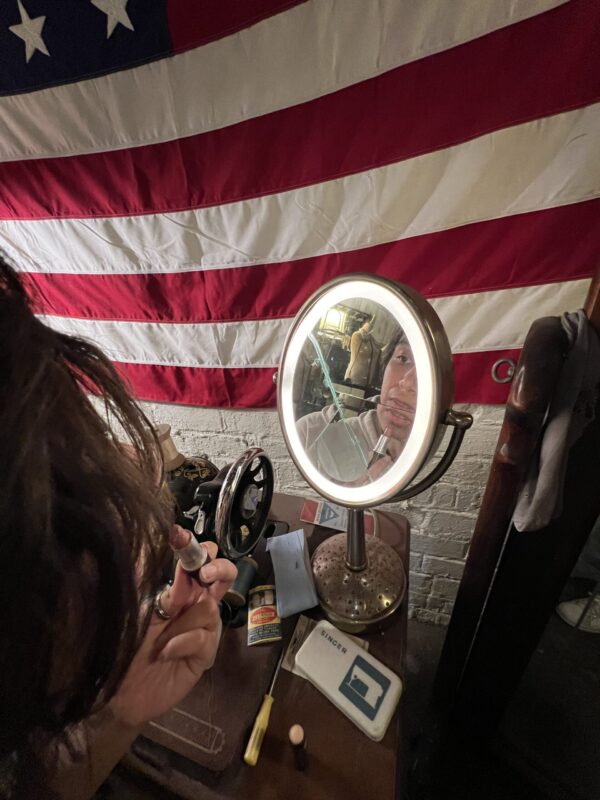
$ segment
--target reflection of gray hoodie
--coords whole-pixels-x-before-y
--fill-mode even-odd
[[[356,416],[340,420],[334,405],[328,405],[320,411],[309,414],[297,420],[296,427],[303,446],[314,465],[333,480],[346,483],[356,480],[365,474],[372,451],[381,433],[375,407]],[[380,397],[373,397],[374,402],[379,402]]]

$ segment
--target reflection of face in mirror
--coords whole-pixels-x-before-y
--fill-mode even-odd
[[[340,483],[358,485],[375,480],[387,470],[402,451],[412,428],[416,404],[416,372],[411,349],[395,318],[385,309],[371,302],[357,299],[331,308],[309,336],[296,369],[294,384],[294,402],[298,433],[305,450],[316,467],[331,479]]]
[[[397,458],[401,452],[412,427],[416,405],[416,374],[412,351],[405,338],[401,336],[390,346],[390,356],[384,371],[381,390],[380,402],[377,407],[378,422],[381,430],[390,440],[388,447],[388,452],[392,458]]]

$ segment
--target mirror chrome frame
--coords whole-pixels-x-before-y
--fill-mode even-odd
[[[287,335],[282,353],[277,382],[278,413],[286,445],[296,465],[306,481],[321,495],[334,502],[350,508],[364,508],[392,500],[403,492],[427,462],[441,439],[452,403],[454,383],[450,346],[442,324],[432,306],[414,290],[406,286],[378,276],[358,273],[339,277],[323,286],[309,298],[298,313]],[[363,486],[344,486],[322,475],[309,458],[301,444],[297,433],[292,394],[294,375],[300,353],[308,336],[328,308],[339,303],[358,297],[370,300],[384,307],[404,330],[414,355],[417,374],[417,403],[414,423],[404,449],[396,461],[380,478]]]

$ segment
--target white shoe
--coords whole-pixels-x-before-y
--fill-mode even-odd
[[[559,616],[568,624],[588,633],[600,633],[600,593],[593,598],[593,599],[581,623],[579,622],[586,606],[591,601],[589,597],[577,599],[560,603],[556,609]]]

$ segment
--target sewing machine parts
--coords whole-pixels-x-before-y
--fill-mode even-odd
[[[193,533],[197,541],[210,540],[216,541],[222,554],[235,561],[238,571],[236,581],[223,599],[222,608],[223,622],[233,627],[245,624],[247,599],[258,573],[258,564],[249,554],[254,551],[263,536],[273,532],[275,525],[266,526],[273,493],[273,470],[270,460],[261,448],[248,448],[236,461],[220,470],[204,455],[190,458],[179,453],[171,438],[169,425],[164,424],[157,427],[157,436],[162,449],[165,468],[165,483],[174,501],[177,523]]]
[[[163,456],[165,483],[174,500],[177,513],[181,514],[182,510],[187,510],[192,504],[195,491],[198,485],[202,482],[211,480],[218,474],[219,470],[205,455],[187,457],[179,452],[171,436],[171,426],[167,424],[161,424],[156,427],[156,432]]]
[[[270,460],[261,448],[249,448],[231,465],[221,470],[213,480],[199,484],[194,496],[194,504],[189,514],[196,512],[194,524],[195,533],[200,537],[213,530],[218,544],[224,554],[231,559],[237,559],[250,554],[259,542],[266,524],[273,494],[273,470]]]
[[[207,480],[198,480],[188,506],[183,508],[180,502],[177,522],[194,531],[198,539],[214,539],[225,556],[233,560],[240,559],[252,553],[264,533],[273,494],[273,469],[269,458],[261,448],[249,448],[233,463],[218,471],[215,467]]]

